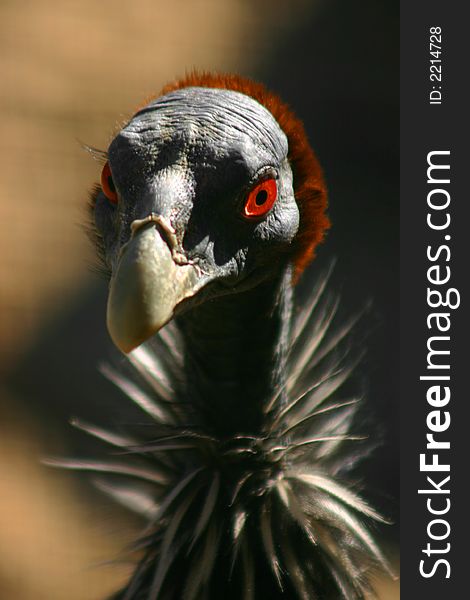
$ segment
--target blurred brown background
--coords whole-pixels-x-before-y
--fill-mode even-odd
[[[192,67],[237,72],[260,79],[281,94],[304,119],[329,181],[334,228],[323,254],[339,256],[346,301],[354,306],[372,297],[377,308],[376,335],[372,338],[371,391],[377,416],[384,424],[384,447],[364,473],[365,485],[375,491],[387,514],[397,518],[397,404],[395,378],[398,209],[397,188],[397,3],[365,1],[359,5],[332,0],[293,0],[289,2],[261,0],[149,0],[102,2],[63,0],[0,1],[0,224],[0,370],[4,384],[0,384],[0,600],[98,600],[117,587],[129,570],[125,564],[103,565],[116,557],[135,532],[137,523],[93,491],[80,476],[51,471],[39,465],[42,455],[81,452],[81,442],[66,423],[71,415],[119,418],[121,409],[113,389],[97,374],[96,365],[113,353],[104,328],[105,284],[92,273],[93,256],[83,228],[88,190],[99,177],[100,166],[82,149],[80,141],[105,150],[114,131],[142,100]],[[379,582],[380,599],[398,598],[396,582]],[[396,527],[383,534],[393,554],[397,539]]]

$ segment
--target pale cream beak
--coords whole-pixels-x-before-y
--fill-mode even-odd
[[[205,284],[195,265],[175,259],[174,253],[157,228],[156,220],[150,219],[133,223],[132,236],[122,249],[118,264],[111,280],[107,308],[107,327],[113,341],[119,349],[127,354],[157,332],[173,317],[175,307],[183,300],[192,296]]]

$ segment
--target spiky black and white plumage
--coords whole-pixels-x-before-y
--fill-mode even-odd
[[[345,351],[350,326],[330,328],[337,304],[325,293],[326,279],[319,277],[308,305],[296,310],[293,284],[310,258],[326,227],[324,186],[321,173],[301,127],[287,108],[258,85],[237,78],[193,75],[141,110],[112,142],[109,154],[111,180],[95,193],[93,209],[112,282],[107,322],[115,342],[127,352],[152,335],[152,339],[128,354],[133,373],[126,375],[108,368],[105,374],[147,413],[150,426],[126,436],[78,422],[77,426],[117,448],[117,455],[108,462],[70,462],[67,466],[115,475],[99,482],[110,494],[146,517],[148,524],[138,544],[143,556],[128,586],[114,598],[124,600],[302,599],[357,600],[366,597],[371,569],[386,564],[363,521],[382,518],[346,484],[347,472],[359,454],[351,427],[357,400],[342,396],[342,387],[353,366]],[[240,219],[240,210],[250,189],[265,177],[275,178],[278,192],[274,206],[260,219]]]

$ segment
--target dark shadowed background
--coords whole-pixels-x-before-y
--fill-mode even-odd
[[[261,80],[287,101],[304,121],[311,140],[325,170],[330,196],[331,233],[319,252],[318,266],[335,256],[338,260],[333,283],[341,292],[343,313],[352,314],[373,301],[362,322],[368,352],[363,367],[369,415],[363,428],[382,443],[362,465],[360,474],[367,498],[398,523],[398,57],[398,7],[395,1],[292,0],[288,2],[261,0],[150,0],[102,2],[37,0],[17,2],[6,0],[0,3],[0,125],[0,198],[0,369],[4,383],[0,387],[0,598],[20,600],[98,600],[117,587],[129,570],[125,564],[103,566],[104,561],[115,558],[139,525],[92,489],[85,477],[49,470],[39,464],[42,455],[104,452],[68,426],[68,417],[76,415],[96,421],[118,422],[130,418],[125,401],[97,371],[97,364],[116,356],[104,326],[106,284],[90,270],[94,256],[83,229],[88,191],[99,176],[101,166],[82,150],[80,141],[105,150],[115,130],[145,98],[190,68],[237,72]],[[378,531],[392,558],[397,556],[398,524]],[[397,583],[379,581],[380,599],[398,599]]]

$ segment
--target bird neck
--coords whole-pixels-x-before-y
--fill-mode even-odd
[[[247,291],[220,297],[203,304],[176,319],[176,323],[183,337],[186,380],[185,394],[203,415],[204,424],[209,424],[214,433],[220,436],[238,434],[256,435],[262,432],[263,412],[266,403],[283,384],[284,368],[292,299],[291,270],[289,266],[282,274]]]

